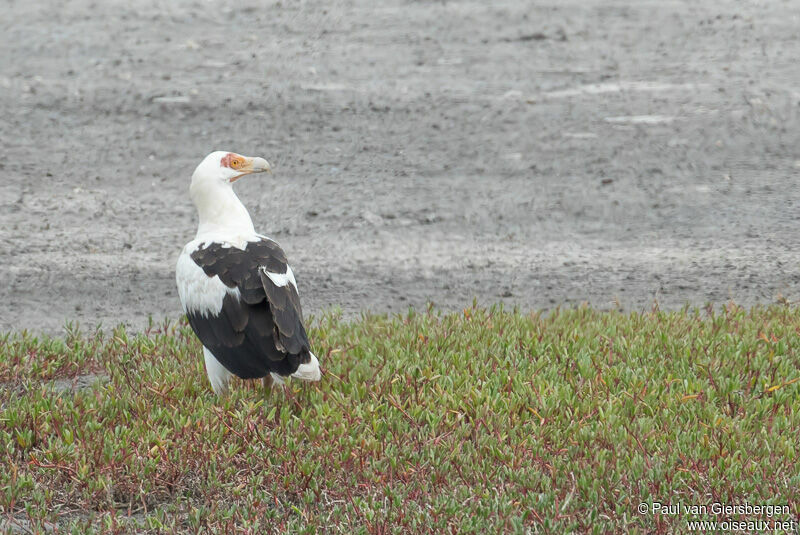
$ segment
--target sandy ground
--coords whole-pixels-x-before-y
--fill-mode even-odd
[[[648,309],[656,298],[663,309],[733,300],[745,305],[800,298],[799,190],[800,2],[659,0],[514,2],[385,0],[236,2],[185,1],[71,2],[11,0],[0,18],[0,265],[0,328],[58,332],[67,319],[109,327],[121,322],[139,330],[152,317],[176,317],[181,313],[172,272],[178,253],[195,232],[196,217],[187,192],[190,174],[204,155],[216,148],[267,157],[277,172],[273,177],[250,177],[236,186],[259,230],[279,240],[290,257],[308,313],[339,306],[349,316],[362,310],[397,311],[431,302],[445,309],[500,302],[537,310],[586,302],[601,308]]]

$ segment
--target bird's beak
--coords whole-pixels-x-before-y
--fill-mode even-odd
[[[245,162],[245,166],[242,167],[242,173],[234,177],[229,181],[232,183],[246,175],[254,173],[261,173],[263,172],[272,173],[271,167],[268,161],[260,157],[256,157],[254,158],[246,158]]]
[[[252,169],[252,172],[265,172],[272,173],[271,167],[268,161],[260,157],[250,158],[249,163]]]

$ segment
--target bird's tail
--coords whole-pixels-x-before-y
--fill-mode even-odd
[[[312,353],[310,353],[310,360],[308,363],[302,364],[298,367],[297,371],[291,375],[292,377],[308,381],[319,381],[321,378],[321,373],[317,357]]]

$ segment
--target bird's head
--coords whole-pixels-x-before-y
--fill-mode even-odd
[[[215,151],[205,157],[195,170],[192,176],[192,187],[206,185],[231,184],[243,176],[254,173],[271,172],[271,168],[269,164],[264,158],[243,156],[236,153],[223,151]]]
[[[252,231],[252,222],[247,211],[233,191],[232,183],[246,175],[254,173],[271,172],[270,164],[264,159],[259,157],[248,157],[225,151],[217,151],[207,155],[194,171],[190,188],[190,195],[198,210],[201,227],[235,229]]]

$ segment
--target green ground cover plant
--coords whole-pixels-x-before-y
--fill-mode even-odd
[[[199,344],[185,323],[164,322],[137,336],[120,329],[83,334],[70,327],[63,338],[48,338],[21,331],[0,336],[0,527],[37,532],[152,532],[437,533],[684,533],[688,521],[718,515],[652,514],[653,503],[692,505],[729,504],[788,505],[791,513],[778,515],[780,520],[797,519],[800,500],[800,356],[800,310],[780,305],[747,310],[732,304],[723,308],[627,313],[580,308],[539,314],[473,306],[459,313],[422,311],[393,316],[367,315],[345,322],[334,312],[313,321],[309,336],[325,372],[320,383],[291,382],[269,392],[245,382],[235,383],[228,398],[213,396],[205,376]],[[733,514],[728,520],[767,520],[763,515]]]

